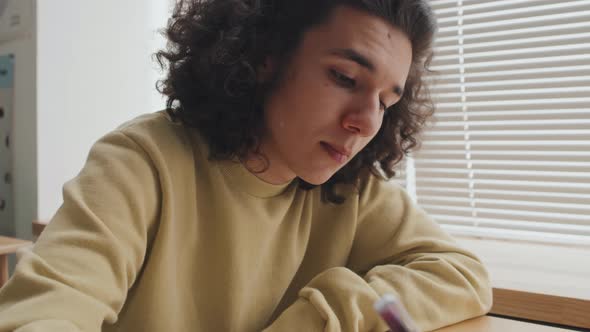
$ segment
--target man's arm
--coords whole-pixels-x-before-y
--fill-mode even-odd
[[[296,331],[301,324],[311,331],[388,331],[387,327],[374,310],[372,305],[384,293],[393,293],[399,298],[421,330],[428,331],[486,313],[490,309],[492,298],[490,284],[486,270],[475,256],[462,248],[448,235],[421,209],[416,206],[402,189],[392,184],[384,184],[374,179],[367,184],[361,195],[359,205],[359,223],[347,266],[333,268],[321,273],[299,292],[300,297],[295,303],[299,316],[289,312],[290,307],[269,327],[268,331]],[[307,313],[307,318],[302,317],[301,312]]]
[[[85,166],[79,175],[64,186],[64,202],[36,243],[33,250],[22,257],[12,278],[0,291],[0,331],[32,332],[37,331],[100,331],[104,321],[114,322],[125,300],[128,290],[134,281],[143,261],[151,227],[155,225],[159,211],[159,187],[156,172],[145,152],[127,134],[117,131],[106,136],[94,145]]]

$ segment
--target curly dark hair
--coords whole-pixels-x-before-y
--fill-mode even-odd
[[[210,147],[210,159],[244,159],[249,153],[259,151],[260,138],[265,129],[262,105],[265,97],[280,81],[282,73],[307,30],[326,21],[335,6],[348,5],[384,19],[405,33],[412,44],[412,63],[401,100],[390,108],[385,114],[381,128],[371,142],[321,187],[324,201],[340,204],[345,198],[335,193],[335,184],[357,184],[364,174],[371,174],[387,180],[395,175],[394,168],[408,152],[418,145],[418,137],[427,119],[434,113],[434,107],[423,78],[432,59],[432,45],[436,27],[434,15],[426,0],[178,0],[164,33],[168,41],[167,48],[156,53],[156,59],[168,75],[156,85],[167,98],[167,110],[185,125],[195,129],[204,137]],[[280,68],[267,85],[258,83],[256,70],[269,56],[273,56]],[[301,180],[299,185],[306,190],[316,187]]]

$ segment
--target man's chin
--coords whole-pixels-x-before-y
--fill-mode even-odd
[[[327,182],[334,174],[335,173],[329,173],[331,174],[316,175],[318,174],[311,176],[299,176],[299,178],[310,184],[318,186],[323,184]]]

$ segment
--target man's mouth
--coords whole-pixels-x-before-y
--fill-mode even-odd
[[[320,142],[321,145],[324,149],[332,158],[333,159],[339,163],[342,163],[346,162],[349,158],[351,153],[342,147],[335,146],[325,142]]]

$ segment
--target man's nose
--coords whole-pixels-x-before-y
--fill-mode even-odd
[[[342,121],[342,126],[349,131],[363,137],[374,136],[379,129],[382,119],[382,111],[380,107],[379,97],[375,98],[368,98],[361,101],[356,105],[350,108],[344,115]]]

